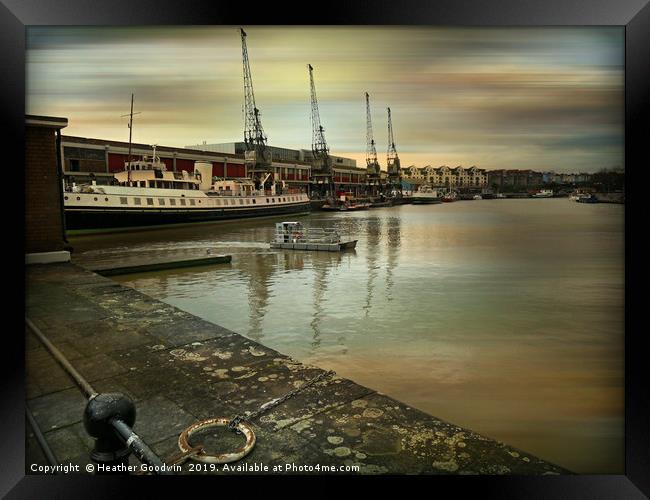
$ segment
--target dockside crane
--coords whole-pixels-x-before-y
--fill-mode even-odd
[[[245,154],[245,164],[248,172],[256,183],[258,188],[264,188],[263,184],[268,179],[273,177],[271,149],[267,146],[267,139],[262,126],[259,110],[256,105],[246,41],[247,33],[240,28],[242,48],[244,87],[244,132]]]
[[[387,108],[388,114],[388,140],[387,163],[387,168],[388,182],[391,186],[391,190],[395,192],[395,196],[401,194],[401,175],[400,160],[396,149],[393,131],[391,113],[390,107]]]
[[[329,149],[324,134],[324,129],[321,123],[313,75],[313,67],[308,63],[310,81],[311,105],[312,143],[312,157],[311,182],[313,186],[312,190],[317,190],[321,196],[327,194],[331,195],[333,191],[332,166],[332,161],[329,155]]]
[[[366,176],[368,185],[370,186],[371,194],[375,195],[380,186],[380,166],[377,159],[377,155],[372,126],[370,106],[369,96],[368,92],[365,93],[366,101],[367,136],[367,145],[366,156],[367,172]]]

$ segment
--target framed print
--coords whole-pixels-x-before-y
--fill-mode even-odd
[[[644,168],[640,158],[647,127],[648,7],[646,2],[520,2],[348,3],[312,16],[267,5],[255,10],[231,3],[3,1],[4,93],[8,146],[21,170],[12,192],[26,212],[15,233],[22,235],[21,320],[5,365],[6,466],[2,492],[15,497],[116,483],[131,475],[235,478],[300,477],[304,484],[321,477],[420,480],[489,497],[643,498],[648,492],[648,392],[645,387],[647,340],[637,318],[643,301],[641,244],[631,222],[640,220]]]

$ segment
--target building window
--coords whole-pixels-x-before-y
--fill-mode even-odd
[[[120,197],[120,203],[124,205],[126,205],[128,203],[127,198],[128,197]]]
[[[141,205],[141,199],[139,198],[134,198],[134,204],[137,205]]]

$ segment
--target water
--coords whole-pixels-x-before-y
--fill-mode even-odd
[[[579,473],[624,473],[624,278],[623,205],[579,204],[563,199],[517,200],[487,200],[435,205],[393,207],[353,213],[316,213],[299,219],[310,226],[332,228],[359,241],[355,252],[342,254],[269,250],[275,219],[205,225],[127,234],[72,238],[77,262],[127,261],[135,255],[203,255],[207,249],[232,255],[232,264],[119,277],[119,281],[154,297],[247,336],[302,361],[329,369],[438,417],[515,446]]]

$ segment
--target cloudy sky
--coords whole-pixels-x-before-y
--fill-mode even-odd
[[[624,28],[440,28],[418,27],[245,27],[256,99],[270,145],[309,149],[311,140],[308,63],[313,65],[321,117],[332,154],[356,158],[359,166],[365,166],[365,91],[370,92],[374,133],[380,162],[385,169],[387,140],[387,106],[391,107],[396,144],[403,165],[476,165],[483,168],[529,168],[562,172],[595,171],[604,167],[623,166]],[[240,39],[237,27],[27,27],[27,113],[68,117],[67,135],[128,141],[127,119],[119,117],[129,111],[131,93],[135,94],[134,142],[182,147],[188,144],[241,141],[243,88]]]

